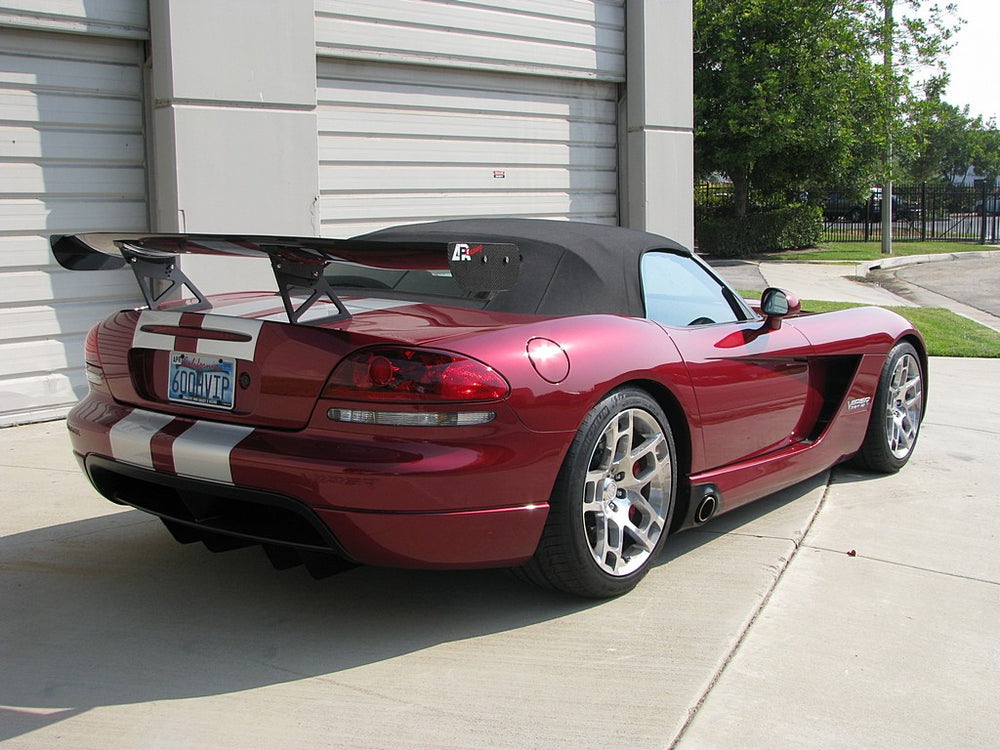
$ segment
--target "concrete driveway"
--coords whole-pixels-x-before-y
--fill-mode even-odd
[[[914,459],[896,476],[874,477],[843,467],[672,539],[664,558],[637,590],[617,600],[591,603],[538,591],[498,571],[437,573],[360,569],[316,583],[299,569],[276,573],[254,549],[214,555],[199,547],[176,545],[151,517],[117,508],[95,495],[76,468],[61,421],[0,430],[0,747],[7,748],[412,748],[627,748],[794,747],[974,748],[992,746],[1000,732],[994,697],[1000,693],[1000,520],[997,400],[974,398],[983,384],[1000,382],[999,361],[936,359],[930,366],[931,405]]]

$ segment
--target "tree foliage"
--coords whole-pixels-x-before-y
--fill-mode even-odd
[[[942,95],[948,78],[933,78],[925,87],[924,98],[916,101],[910,106],[904,133],[907,146],[900,160],[908,177],[915,182],[935,181],[954,182],[962,178],[970,165],[975,162],[979,148],[978,129],[982,128],[981,118],[971,119],[968,107],[960,108],[944,101]]]
[[[886,21],[885,4],[894,0],[694,0],[695,36],[695,161],[699,176],[722,172],[733,181],[738,213],[745,213],[750,190],[764,192],[822,186],[842,188],[869,184],[884,171],[889,144],[902,141],[913,72],[920,67],[939,73],[954,28],[947,23],[955,8],[923,7],[921,0],[895,0],[897,11],[891,23]],[[887,50],[891,50],[892,68],[883,65]]]

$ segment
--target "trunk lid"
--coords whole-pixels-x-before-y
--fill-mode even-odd
[[[169,309],[121,311],[105,320],[98,330],[97,347],[108,388],[115,399],[125,404],[181,416],[281,429],[304,428],[333,369],[343,357],[364,346],[383,344],[434,346],[453,339],[506,327],[535,318],[392,299],[349,297],[341,298],[352,314],[349,319],[315,325],[288,323],[281,298],[273,293],[241,293],[212,297],[212,310],[196,312]],[[330,314],[327,303],[320,300],[309,312],[318,319]]]

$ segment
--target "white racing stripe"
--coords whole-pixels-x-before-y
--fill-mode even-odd
[[[244,342],[234,341],[223,341],[211,339],[199,339],[197,343],[197,353],[247,360],[253,360],[260,330],[263,324],[261,321],[243,318],[234,318],[215,315],[205,315],[202,328],[244,334],[250,337],[249,341]]]
[[[241,317],[243,316],[254,317],[265,313],[270,314],[283,313],[283,306],[279,297],[273,296],[240,302],[230,303],[223,303],[214,308],[216,313],[220,315]]]
[[[160,430],[173,421],[172,416],[139,410],[134,410],[111,427],[109,434],[113,458],[117,460],[134,465],[152,469],[151,440]]]
[[[230,456],[234,447],[254,430],[250,427],[198,421],[173,441],[172,448],[175,472],[179,475],[233,484],[230,462]]]
[[[146,326],[160,325],[165,326],[176,326],[180,324],[181,312],[157,311],[146,310],[141,313],[134,332],[132,346],[136,348],[141,348],[166,351],[171,351],[174,347],[175,336],[147,332],[142,330]]]
[[[352,315],[411,306],[419,303],[412,301],[371,298],[369,299],[340,299],[348,311]],[[304,315],[300,318],[300,322],[308,322],[312,320],[320,319],[337,313],[331,303],[320,300],[308,309]],[[263,317],[269,321],[287,321],[287,316],[284,311]]]
[[[243,334],[249,337],[249,341],[224,341],[213,339],[197,339],[194,353],[248,360],[253,360],[260,330],[263,324],[260,320],[205,314],[200,328]],[[172,352],[176,349],[176,337],[172,335],[153,333],[143,330],[146,326],[179,326],[182,313],[167,311],[147,311],[141,313],[134,332],[132,346],[136,348],[141,348]]]

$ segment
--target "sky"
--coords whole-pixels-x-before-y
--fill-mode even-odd
[[[1000,42],[1000,0],[952,0],[957,4],[958,15],[967,21],[955,37],[956,44],[948,56],[946,66],[951,79],[943,99],[952,105],[962,107],[969,104],[971,116],[983,115],[985,120],[995,116],[1000,126],[1000,58],[997,47]]]

